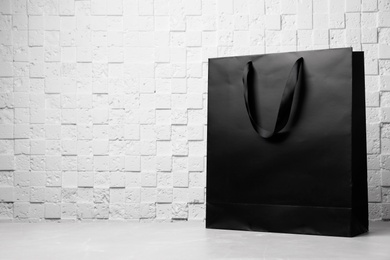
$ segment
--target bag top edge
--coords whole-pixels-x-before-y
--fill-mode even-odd
[[[259,54],[241,55],[230,56],[224,57],[220,57],[208,58],[208,60],[215,60],[231,58],[240,57],[244,57],[263,56],[267,55],[284,54],[289,54],[301,52],[316,52],[320,51],[339,50],[347,50],[347,49],[351,50],[352,53],[353,51],[352,47],[343,47],[341,48],[335,48],[325,49],[307,50],[302,51],[286,52],[269,53]],[[363,51],[359,51],[357,52],[361,52]]]

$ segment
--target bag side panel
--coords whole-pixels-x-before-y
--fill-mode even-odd
[[[368,206],[367,183],[367,166],[366,143],[366,128],[365,105],[365,94],[364,71],[364,56],[363,52],[354,52],[352,57],[353,59],[353,89],[352,96],[353,100],[352,115],[352,190],[352,229],[351,233],[358,234],[363,233],[368,231]]]

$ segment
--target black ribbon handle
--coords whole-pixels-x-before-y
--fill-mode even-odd
[[[287,79],[281,101],[279,106],[276,123],[273,130],[267,130],[263,128],[257,123],[255,119],[252,115],[249,104],[248,95],[248,85],[253,85],[254,81],[254,69],[252,61],[247,62],[244,68],[243,76],[244,94],[245,103],[248,114],[253,127],[260,136],[264,138],[269,138],[273,136],[282,131],[289,121],[295,90],[300,81],[303,59],[301,56],[300,58],[296,60],[291,70]]]

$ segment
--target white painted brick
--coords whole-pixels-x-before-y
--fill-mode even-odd
[[[12,171],[3,171],[1,172],[0,173],[0,186],[12,186],[14,182],[13,173]]]
[[[20,104],[21,102],[21,101],[24,97],[25,93],[0,93],[0,108],[5,108],[24,107]],[[25,107],[27,106],[23,106]]]
[[[138,220],[140,217],[140,203],[132,203],[130,204],[125,204],[125,218],[127,219]]]
[[[381,59],[390,59],[390,45],[388,44],[379,44],[379,54],[378,58]]]
[[[75,5],[74,0],[63,0],[59,1],[59,14],[62,15],[74,15],[75,13]]]
[[[19,171],[26,170],[30,170],[30,157],[27,155],[15,155],[15,170],[21,170]]]
[[[344,13],[330,13],[329,16],[329,27],[331,28],[338,29],[345,28],[345,17]]]
[[[366,111],[367,111],[366,116],[367,122],[370,123],[378,123],[380,122],[379,117],[379,111],[381,111],[377,108],[367,108]]]
[[[369,186],[368,189],[368,201],[371,202],[381,202],[381,187],[379,186],[374,186],[376,187]]]
[[[204,204],[189,204],[188,214],[189,220],[204,220],[205,218],[205,208]]]
[[[390,75],[382,75],[384,76],[380,76],[380,89],[385,91],[390,90]]]
[[[374,155],[367,155],[367,166],[368,170],[379,170],[380,168],[380,157],[376,154]]]
[[[328,0],[313,0],[313,13],[315,14],[319,14],[328,13],[329,11],[328,4]]]
[[[390,171],[386,170],[382,170],[381,173],[381,182],[382,186],[390,186]]]
[[[46,144],[45,140],[31,140],[30,143],[31,148],[30,149],[30,153],[33,154],[37,155],[41,155],[45,154],[46,147],[45,143]]]
[[[110,187],[117,188],[124,188],[126,183],[126,177],[124,173],[122,172],[111,172],[109,173],[110,179]]]
[[[46,202],[50,202],[57,203],[61,201],[61,188],[53,187],[47,187],[45,190],[45,200]]]
[[[360,12],[361,8],[361,4],[362,0],[346,0],[346,4],[345,9],[346,12]]]
[[[139,204],[139,217],[142,219],[148,219],[155,218],[156,214],[156,204],[154,203],[150,203],[146,202]],[[131,215],[132,216],[134,213],[131,214]],[[137,210],[137,208],[134,209]]]
[[[188,198],[189,202],[196,203],[204,203],[205,199],[205,192],[204,188],[189,188],[188,191],[189,191]]]
[[[204,187],[206,182],[206,175],[202,172],[191,172],[189,175],[189,186],[192,187]]]
[[[390,28],[379,28],[378,31],[379,35],[378,33],[378,42],[380,43],[387,44],[390,40]]]
[[[333,13],[342,12],[342,14],[345,10],[345,1],[333,0],[329,0],[329,13]]]
[[[389,149],[389,145],[390,143],[388,139],[383,139],[382,142],[378,139],[368,139],[367,142],[367,154],[378,154],[381,152],[382,152],[386,153]],[[377,185],[381,185],[379,184],[374,184]],[[380,144],[382,145],[380,148]]]
[[[45,156],[41,155],[31,155],[30,158],[30,166],[31,170],[36,171],[44,171],[45,169]]]
[[[25,202],[15,202],[14,205],[14,218],[19,219],[27,219],[28,217],[30,206],[30,204]]]
[[[329,43],[328,30],[313,30],[313,43],[316,45],[328,45]]]
[[[30,202],[37,203],[41,203],[45,202],[45,188],[43,187],[31,187],[30,192]]]
[[[108,204],[109,202],[109,194],[110,190],[109,189],[97,188],[96,188],[92,191],[94,191],[94,202],[97,203],[103,203]]]
[[[281,0],[280,2],[281,6],[280,6],[282,15],[283,14],[296,14],[297,10],[297,1],[285,0]],[[264,8],[264,1],[258,1],[260,2],[262,2],[263,10]],[[251,1],[253,2],[257,2],[257,1]],[[257,5],[261,5],[260,3]]]
[[[124,219],[125,217],[126,212],[125,209],[125,205],[123,204],[110,204],[109,207],[109,218],[112,219]]]
[[[346,23],[346,27],[347,29],[349,28],[353,29],[354,27],[355,29],[358,28],[360,29],[361,25],[361,17],[359,13],[346,13],[345,16]]]
[[[157,189],[155,188],[141,188],[141,203],[151,203],[156,201],[157,199]]]
[[[106,15],[107,13],[107,1],[105,0],[91,0],[91,13],[94,15]]]
[[[188,125],[188,140],[203,140],[204,136],[204,129],[203,125]]]
[[[203,171],[204,169],[204,158],[202,157],[189,157],[188,160],[188,167],[189,171]]]
[[[372,107],[372,106],[376,107],[379,106],[379,93],[377,92],[366,92],[366,106]]]
[[[166,187],[168,188],[158,188],[157,191],[157,202],[162,203],[171,203],[173,200],[173,190],[174,189]]]
[[[93,154],[96,155],[107,155],[109,150],[109,144],[108,140],[93,140]]]
[[[29,207],[28,218],[33,219],[43,219],[44,217],[44,205],[42,204],[31,203]]]
[[[157,140],[170,140],[171,138],[171,126],[169,125],[157,125],[155,129],[156,133],[156,136]],[[157,151],[159,147],[158,144],[159,144],[157,141]]]
[[[155,171],[156,169],[156,160],[155,156],[141,156],[141,169],[147,171]]]
[[[63,188],[62,191],[62,202],[69,203],[76,203],[77,197],[77,188]]]
[[[378,3],[378,9],[381,11],[390,11],[390,4],[388,0],[379,0]]]
[[[361,7],[362,11],[376,11],[378,7],[378,1],[376,0],[362,0],[362,5]]]
[[[141,169],[141,163],[140,156],[126,156],[125,159],[125,170],[128,171],[140,171]]]
[[[14,111],[14,115],[9,115],[9,117],[14,116],[15,124],[26,124],[30,123],[30,117],[29,108],[15,108]],[[7,119],[9,119],[8,117]]]
[[[368,185],[371,186],[377,186],[381,185],[381,171],[368,171]]]
[[[173,219],[188,219],[188,207],[187,203],[177,203],[177,202],[172,204],[172,215]]]
[[[2,61],[10,61],[12,60],[13,52],[11,47],[12,45],[12,37],[11,30],[6,30],[8,31],[0,31],[0,37],[1,35],[0,42],[0,43],[6,46],[10,46],[6,48],[4,48],[5,51],[3,52],[7,53],[8,58],[4,55],[4,58],[2,58]],[[8,52],[7,50],[8,48]]]
[[[362,33],[361,38],[362,36],[362,43],[377,43],[378,41],[378,35],[377,28],[363,28],[361,32]]]
[[[0,12],[3,14],[12,14],[11,3],[11,1],[9,0],[4,0],[0,1]]]
[[[93,160],[94,170],[99,171],[108,171],[109,169],[109,160],[108,156],[94,156],[94,162]]]
[[[77,202],[82,203],[91,203],[93,200],[93,189],[91,188],[78,188],[77,191]]]
[[[349,44],[359,44],[361,42],[360,29],[346,29],[346,43]]]
[[[150,8],[151,9],[153,10],[155,15],[169,15],[169,7],[164,0],[155,0],[152,7],[151,5],[150,7],[150,2],[148,3],[142,1],[143,4],[149,5],[148,7],[144,7],[141,9],[143,9],[150,12]]]
[[[67,171],[62,173],[62,187],[77,187],[78,185],[78,176],[77,172]]]
[[[173,183],[174,187],[188,187],[189,177],[187,173],[185,172],[173,172]]]
[[[378,60],[379,74],[382,75],[390,75],[390,64],[389,60]]]
[[[94,213],[94,208],[93,204],[89,203],[77,203],[76,214],[77,214],[77,218],[86,219],[91,219],[93,218],[95,214]]]
[[[14,145],[14,151],[15,155],[25,154],[29,154],[30,152],[30,141],[27,139],[16,139]]]
[[[47,140],[45,146],[46,146],[46,150],[45,154],[50,155],[57,155],[57,156],[61,155],[61,142],[58,140]],[[29,143],[28,145],[30,145]],[[29,146],[28,148],[30,148]]]
[[[53,93],[60,93],[61,89],[60,81],[59,78],[54,78],[46,77],[45,80],[45,92],[46,94]]]
[[[76,204],[74,203],[61,203],[61,219],[76,219],[77,216],[76,211]]]
[[[14,126],[10,124],[1,124],[0,127],[0,139],[10,139],[14,137]]]
[[[0,187],[0,202],[13,202],[14,200],[14,188],[12,187]]]
[[[185,140],[178,140],[176,141],[172,141],[172,154],[178,156],[184,156],[188,155],[188,142]]]
[[[189,154],[190,156],[194,155],[195,156],[204,156],[206,153],[206,143],[203,141],[190,141],[189,144]]]
[[[25,187],[29,187],[30,183],[30,173],[28,172],[15,172],[14,175],[14,185],[16,186]]]
[[[88,171],[92,171],[93,169],[93,156],[78,156],[77,161],[77,170],[80,172]]]
[[[386,220],[390,219],[390,203],[383,203],[382,206],[382,219]]]
[[[170,141],[157,141],[157,152],[156,150],[157,155],[172,155],[172,145]]]
[[[217,3],[217,7],[218,13],[228,14],[232,14],[233,12],[233,0],[218,0]]]
[[[139,203],[140,201],[141,196],[141,192],[140,188],[126,188],[125,191],[125,202],[128,203]]]
[[[124,203],[125,201],[125,189],[110,189],[110,203]]]
[[[157,156],[156,159],[156,169],[159,171],[171,171],[172,169],[172,161],[171,156]]]
[[[26,187],[15,187],[14,194],[15,194],[14,196],[15,202],[29,202],[30,200],[30,188]],[[26,217],[27,219],[27,216]]]
[[[14,170],[15,168],[15,161],[14,156],[8,155],[0,155],[0,170]]]
[[[10,62],[0,62],[0,77],[9,77],[13,76],[13,70],[12,63]]]
[[[62,175],[60,171],[49,171],[51,172],[47,172],[47,182],[46,186],[49,187],[61,187],[62,185]]]
[[[312,17],[312,2],[313,1],[309,0],[298,1],[298,14],[297,19],[298,19],[297,23],[298,29],[312,29],[313,18]]]
[[[156,172],[145,172],[141,173],[141,186],[144,187],[155,187],[157,184],[157,177]]]
[[[377,220],[381,219],[382,215],[382,204],[378,203],[369,203],[369,218],[373,220]]]
[[[156,206],[156,219],[160,221],[171,221],[172,215],[171,205],[169,204],[165,204],[157,203]]]
[[[378,73],[378,61],[375,59],[365,59],[365,74],[372,75],[377,75]]]
[[[0,140],[0,154],[5,155],[13,155],[14,153],[14,141],[10,140]]]
[[[49,203],[45,203],[45,206],[44,217],[48,219],[57,219],[61,217],[61,205],[59,204]]]
[[[390,27],[390,12],[378,12],[378,27]]]

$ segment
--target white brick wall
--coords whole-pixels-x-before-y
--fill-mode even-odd
[[[205,181],[207,93],[207,59],[211,57],[352,46],[356,50],[365,50],[366,76],[370,219],[390,219],[390,0],[126,0],[0,0],[0,220],[81,219],[131,219],[140,220],[203,219],[205,215]]]

